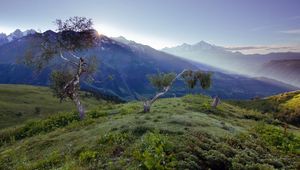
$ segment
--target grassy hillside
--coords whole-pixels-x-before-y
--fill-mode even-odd
[[[69,112],[58,114],[49,118],[24,124],[16,128],[8,128],[0,131],[0,169],[103,169],[228,169],[300,169],[300,146],[299,129],[292,126],[285,131],[281,126],[281,122],[276,121],[271,116],[261,114],[260,112],[243,109],[223,102],[217,109],[210,108],[211,99],[207,97],[198,95],[189,95],[181,98],[160,99],[154,104],[151,113],[141,113],[142,108],[140,102],[133,102],[115,105],[107,104],[89,111],[85,120],[80,122],[76,113]]]
[[[295,125],[300,126],[300,91],[296,91],[292,92],[284,93],[277,95],[276,95],[262,99],[257,99],[250,101],[237,101],[231,102],[231,103],[239,106],[244,108],[251,109],[263,112],[264,113],[270,113],[274,115],[274,117],[287,122]]]
[[[27,120],[32,119],[37,119],[44,118],[55,113],[63,111],[71,111],[76,109],[74,105],[71,101],[60,103],[58,99],[54,97],[50,89],[46,87],[33,86],[23,85],[4,85],[0,84],[0,129],[6,127],[19,124]],[[88,109],[95,108],[101,102],[92,97],[86,97],[82,94],[84,104]]]

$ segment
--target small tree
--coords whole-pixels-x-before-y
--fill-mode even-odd
[[[156,88],[158,92],[157,91],[156,95],[152,98],[143,102],[144,112],[150,112],[150,109],[153,103],[160,97],[167,93],[171,88],[174,82],[178,79],[183,78],[183,79],[189,88],[194,88],[199,81],[201,87],[204,89],[208,89],[210,87],[211,83],[211,74],[199,70],[195,71],[189,70],[183,70],[182,72],[178,74],[172,73],[160,73],[153,75],[149,75],[148,78],[152,86]]]
[[[64,21],[58,20],[55,21],[57,28],[57,33],[48,32],[35,34],[34,38],[25,55],[25,64],[32,66],[38,70],[44,69],[54,58],[59,58],[65,63],[62,68],[52,72],[51,77],[51,84],[50,86],[53,90],[55,96],[59,98],[61,102],[67,98],[70,98],[75,104],[79,113],[80,118],[83,119],[85,115],[85,110],[79,98],[80,79],[84,75],[90,75],[96,71],[97,63],[97,59],[92,56],[76,56],[81,52],[86,49],[90,48],[97,44],[98,36],[97,32],[92,27],[92,20],[84,17],[72,17]],[[58,63],[57,60],[52,63]]]

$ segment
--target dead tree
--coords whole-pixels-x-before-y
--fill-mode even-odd
[[[211,103],[211,107],[216,108],[221,102],[220,98],[217,96],[213,98],[213,102]]]
[[[25,57],[25,64],[32,66],[37,69],[40,70],[44,68],[55,58],[60,58],[60,61],[55,59],[56,66],[63,66],[52,72],[51,77],[51,83],[50,87],[53,89],[54,95],[58,97],[61,102],[67,98],[71,99],[76,106],[79,113],[80,118],[83,119],[85,115],[85,110],[79,98],[79,92],[81,79],[83,75],[91,75],[96,71],[97,63],[97,58],[90,56],[78,56],[78,53],[82,55],[82,51],[95,46],[98,42],[98,34],[92,27],[92,20],[84,17],[72,17],[64,21],[60,20],[56,20],[57,29],[57,33],[49,31],[44,33],[38,33],[34,35],[31,45],[27,50]],[[63,65],[59,64],[64,63]]]
[[[143,102],[143,106],[144,110],[143,110],[145,113],[150,112],[151,107],[154,102],[159,98],[168,92],[171,88],[175,81],[181,78],[183,78],[186,82],[186,74],[188,74],[193,77],[193,86],[195,86],[198,80],[199,82],[200,80],[200,86],[205,89],[209,88],[211,79],[210,78],[210,73],[207,73],[199,70],[195,71],[184,69],[186,70],[184,70],[178,74],[172,73],[159,73],[155,75],[152,75],[148,76],[148,78],[150,82],[158,91],[154,97],[150,99]],[[205,80],[207,82],[201,82]],[[202,77],[206,77],[205,79]]]

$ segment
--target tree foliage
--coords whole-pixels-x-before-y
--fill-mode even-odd
[[[210,88],[211,84],[211,76],[212,74],[207,72],[201,71],[196,71],[188,70],[184,72],[181,77],[182,77],[188,88],[192,89],[196,87],[197,83],[199,83],[200,88],[206,89]]]
[[[208,89],[211,85],[211,73],[204,72],[199,70],[195,71],[184,69],[181,73],[177,74],[173,73],[160,73],[152,75],[149,75],[148,78],[152,86],[156,88],[159,92],[157,92],[155,96],[149,100],[147,100],[143,102],[144,112],[150,112],[151,105],[160,97],[168,92],[171,88],[173,84],[177,79],[182,78],[186,83],[189,89],[190,88],[194,88],[198,82],[200,83],[200,87],[204,89]]]
[[[153,74],[148,76],[148,78],[150,82],[153,87],[157,88],[157,90],[162,90],[166,87],[170,85],[173,80],[176,76],[176,74],[174,73],[159,73],[157,74]]]
[[[84,17],[72,17],[64,21],[60,20],[56,20],[57,28],[57,33],[50,31],[35,34],[30,46],[27,50],[25,57],[25,63],[32,66],[37,69],[42,69],[53,59],[57,57],[61,57],[62,58],[70,63],[75,62],[80,58],[75,55],[79,52],[92,47],[97,44],[98,37],[98,33],[93,29],[92,24],[92,20]]]
[[[68,82],[72,80],[73,76],[73,75],[70,71],[66,70],[56,70],[51,73],[50,83],[50,87],[53,91],[54,95],[55,96],[59,98],[61,102],[65,99],[65,95],[64,87]],[[75,87],[78,91],[79,88],[79,85]]]
[[[98,44],[98,33],[93,29],[92,24],[93,26],[92,20],[84,17],[72,17],[64,21],[59,19],[55,21],[57,28],[57,33],[50,31],[35,34],[30,47],[27,51],[25,57],[25,64],[32,66],[38,70],[45,68],[52,60],[59,57],[66,64],[61,64],[58,59],[53,62],[62,67],[51,74],[51,87],[54,91],[54,95],[58,97],[62,101],[68,97],[74,101],[81,116],[83,119],[84,113],[84,109],[79,99],[78,93],[80,84],[81,77],[88,77],[96,71],[98,62],[95,56],[86,57],[88,56],[76,56],[81,52]]]

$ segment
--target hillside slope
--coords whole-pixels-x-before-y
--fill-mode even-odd
[[[223,102],[217,109],[210,108],[211,99],[205,96],[195,95],[190,95],[180,98],[159,99],[153,106],[152,112],[147,114],[141,113],[142,107],[140,102],[133,102],[118,105],[106,104],[88,113],[88,118],[80,122],[76,114],[68,113],[57,115],[47,119],[26,124],[15,129],[5,129],[0,131],[0,169],[209,169],[299,169],[300,153],[300,146],[299,129],[292,127],[284,131],[279,122],[266,115],[260,113],[239,108]]]
[[[212,96],[217,94],[223,98],[242,99],[248,99],[255,96],[267,96],[288,91],[295,90],[295,87],[287,86],[286,84],[269,81],[267,82],[240,75],[233,75],[224,73],[220,70],[209,66],[197,63],[192,63],[188,60],[156,50],[148,46],[136,43],[123,43],[101,35],[97,46],[84,52],[83,56],[96,56],[100,65],[94,77],[96,81],[90,85],[83,84],[83,89],[87,89],[107,94],[129,100],[138,99],[142,96],[149,96],[155,93],[155,89],[150,84],[147,79],[147,74],[154,74],[158,72],[174,72],[178,73],[185,69],[201,69],[216,72],[213,76],[213,87],[206,93]],[[58,63],[65,65],[63,61],[58,59],[51,64],[43,71],[39,74],[34,73],[31,69],[17,62],[22,60],[29,43],[37,41],[35,36],[31,35],[5,44],[0,47],[0,83],[5,84],[20,84],[45,85],[49,85],[49,75],[52,69],[56,69]],[[187,91],[183,83],[176,83],[171,93],[175,93],[178,97],[184,95]],[[56,36],[56,32],[48,31],[43,33],[52,36]],[[113,78],[108,80],[108,76],[114,77]]]
[[[289,84],[298,85],[299,88],[300,84],[300,60],[273,60],[269,62],[268,62],[261,66],[261,67],[257,72],[272,78],[280,80],[284,80],[284,82],[288,82]]]
[[[72,102],[68,101],[60,103],[58,99],[54,97],[50,89],[46,87],[37,86],[21,85],[6,85],[0,84],[0,129],[6,127],[19,124],[30,119],[38,119],[45,118],[49,116],[58,112],[70,111],[71,110],[76,110],[76,108]],[[104,102],[95,99],[95,98],[90,96],[92,95],[87,93],[82,93],[83,103],[87,109],[91,109]]]
[[[249,101],[238,101],[230,102],[241,107],[260,111],[264,113],[270,113],[274,115],[274,117],[278,118],[284,121],[291,123],[295,125],[300,126],[300,91],[296,91],[292,92],[284,93],[261,99],[256,99]]]

